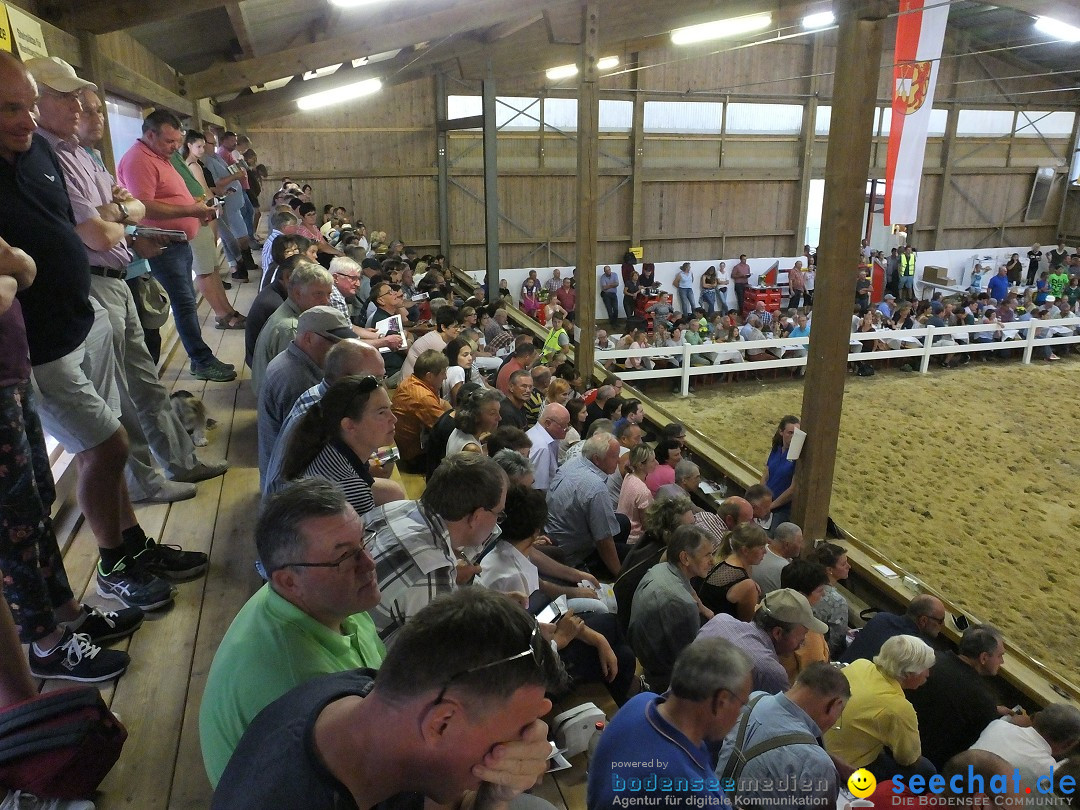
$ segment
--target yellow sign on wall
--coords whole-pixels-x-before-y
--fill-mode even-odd
[[[8,19],[6,6],[0,1],[0,49],[11,53],[12,49],[11,33]]]
[[[7,13],[13,40],[17,48],[18,54],[21,60],[25,61],[31,58],[47,57],[48,53],[40,23],[34,18],[13,6],[8,6]]]
[[[634,246],[629,248],[629,252],[633,254],[639,262],[643,257],[643,246]]]

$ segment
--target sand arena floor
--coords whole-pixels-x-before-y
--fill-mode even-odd
[[[840,525],[976,616],[999,625],[1014,644],[1076,684],[1080,677],[1080,597],[1072,569],[1080,560],[1080,410],[1077,406],[1080,359],[1074,356],[1057,363],[974,363],[954,371],[933,370],[927,376],[889,371],[870,378],[847,377],[831,514]],[[760,469],[764,466],[774,428],[783,414],[800,414],[802,383],[768,380],[704,386],[688,399],[667,395],[655,396],[670,412]]]

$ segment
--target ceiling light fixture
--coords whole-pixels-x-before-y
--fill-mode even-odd
[[[553,82],[572,77],[578,73],[578,68],[576,64],[568,64],[546,70],[546,77]],[[617,56],[609,56],[598,59],[597,66],[598,71],[609,71],[619,66],[621,59]]]
[[[835,15],[830,11],[827,11],[810,15],[803,18],[802,23],[803,28],[809,30],[828,27],[835,23]]]
[[[671,34],[671,40],[673,44],[682,45],[697,43],[714,39],[734,37],[763,30],[771,26],[773,18],[769,12],[741,17],[719,20],[698,25],[675,29]]]
[[[1034,27],[1041,32],[1057,39],[1072,42],[1076,42],[1080,41],[1080,28],[1065,23],[1049,17],[1042,16],[1035,19]]]
[[[297,107],[302,110],[312,110],[355,99],[378,92],[382,86],[382,81],[376,78],[345,85],[335,89],[319,92],[302,97],[297,100]]]
[[[381,0],[330,0],[331,4],[343,8],[354,8],[366,5],[370,5]]]

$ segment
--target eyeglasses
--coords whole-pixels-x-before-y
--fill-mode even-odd
[[[481,507],[482,510],[487,511],[491,513],[496,516],[497,523],[501,524],[504,520],[506,518],[506,514],[505,510],[501,510],[497,511],[491,508],[485,507]]]
[[[467,669],[450,676],[443,684],[433,704],[441,703],[449,687],[457,680],[484,670],[505,664],[527,657],[531,655],[535,665],[539,670],[543,671],[543,640],[540,635],[539,624],[534,624],[526,649],[520,652],[492,662]]]
[[[353,274],[337,271],[332,274],[334,275],[343,277],[351,280],[352,281],[357,282],[360,280],[360,276],[357,274]]]
[[[281,564],[278,568],[292,567],[297,568],[328,568],[337,569],[346,562],[360,559],[366,551],[366,546],[362,544],[356,548],[351,549],[343,553],[339,558],[334,561],[328,562],[293,562]]]
[[[745,699],[738,694],[732,690],[724,688],[722,688],[716,691],[721,692],[728,692],[739,704],[740,708],[746,705],[749,701],[749,694]]]

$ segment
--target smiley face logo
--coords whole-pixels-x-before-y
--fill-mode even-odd
[[[873,774],[864,768],[857,770],[850,776],[847,784],[849,792],[857,798],[865,798],[871,795],[876,790],[877,782]]]

